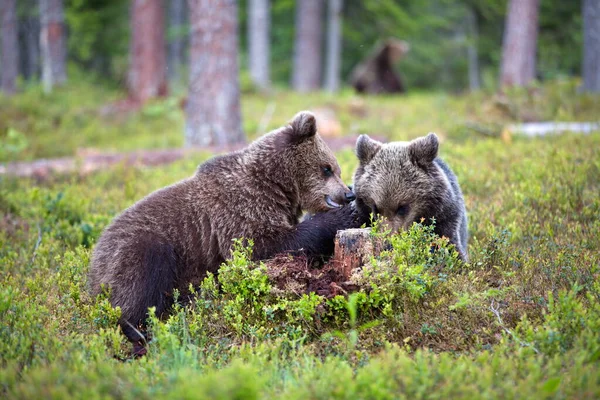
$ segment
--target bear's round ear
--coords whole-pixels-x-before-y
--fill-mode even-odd
[[[315,115],[310,112],[306,111],[302,111],[297,113],[290,123],[292,129],[290,134],[294,141],[298,142],[313,136],[317,133],[317,127]]]
[[[365,165],[368,164],[381,148],[382,144],[381,142],[371,139],[368,135],[364,134],[358,137],[356,144],[356,154],[358,158],[361,165]]]
[[[276,148],[283,149],[297,144],[307,139],[316,135],[317,129],[315,116],[311,112],[305,111],[301,111],[290,121],[288,125],[276,131],[275,142]]]
[[[422,166],[426,166],[433,162],[433,160],[438,156],[439,140],[435,133],[429,133],[427,136],[416,139],[410,142],[408,146],[409,155],[413,163]]]

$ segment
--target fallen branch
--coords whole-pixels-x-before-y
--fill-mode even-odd
[[[528,123],[509,125],[506,129],[512,134],[518,134],[530,137],[540,136],[544,136],[569,132],[587,134],[594,132],[600,132],[600,123],[592,122],[536,122],[534,123]]]
[[[537,349],[531,344],[523,341],[518,338],[512,331],[505,327],[505,326],[502,320],[499,312],[497,308],[493,307],[495,302],[493,299],[490,305],[490,309],[496,316],[498,320],[500,327],[507,333],[518,343],[522,346],[525,347],[530,347],[536,354],[540,353],[538,349]]]
[[[120,164],[130,167],[142,167],[168,164],[184,158],[192,154],[202,152],[206,153],[217,154],[229,151],[238,150],[245,145],[241,144],[233,146],[217,146],[155,150],[142,150],[124,153],[83,152],[77,157],[67,157],[51,159],[42,159],[29,162],[20,161],[0,164],[0,176],[31,177],[42,180],[54,175],[77,173],[83,176],[109,167],[113,165]],[[356,137],[342,137],[338,138],[324,138],[333,151],[355,146]]]
[[[87,154],[76,157],[67,157],[52,159],[43,159],[30,162],[16,162],[0,165],[0,175],[6,175],[20,177],[34,177],[40,179],[44,179],[54,174],[63,174],[77,172],[81,175],[86,175],[92,172],[104,169],[109,166],[122,163],[127,166],[149,166],[172,163],[182,158],[187,154],[192,152],[191,150],[177,149],[164,150],[139,151],[127,153],[101,153]]]

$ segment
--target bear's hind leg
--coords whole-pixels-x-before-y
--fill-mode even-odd
[[[146,335],[144,333],[145,323],[149,307],[155,307],[155,313],[159,318],[173,303],[173,291],[177,277],[177,257],[172,245],[149,240],[138,242],[137,247],[142,255],[141,260],[137,263],[140,268],[132,271],[139,276],[130,277],[138,284],[131,288],[131,293],[127,293],[129,307],[124,307],[127,311],[123,313],[120,323],[123,333],[133,344],[133,356],[141,356],[145,354]]]

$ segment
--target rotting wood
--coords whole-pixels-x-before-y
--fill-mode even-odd
[[[379,251],[379,247],[371,234],[371,228],[359,228],[357,229],[350,229],[339,231],[336,236],[334,254],[332,261],[335,267],[340,273],[344,277],[344,281],[348,281],[354,270],[361,267],[370,257],[376,255]]]
[[[350,229],[337,232],[335,243],[335,251],[333,257],[323,265],[315,268],[304,256],[295,256],[288,254],[281,254],[271,259],[264,261],[266,272],[273,286],[273,290],[280,295],[300,296],[304,293],[314,293],[329,298],[339,295],[346,295],[360,289],[359,285],[352,281],[351,276],[355,273],[373,256],[377,256],[382,248],[380,240],[370,234],[371,230],[367,229]]]

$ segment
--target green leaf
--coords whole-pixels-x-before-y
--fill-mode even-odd
[[[554,377],[556,378],[551,378],[546,381],[542,387],[543,392],[547,393],[548,394],[552,394],[556,392],[561,382],[561,378],[559,377]]]
[[[592,363],[597,361],[600,360],[600,348],[599,348],[591,354],[587,361],[588,363]]]

